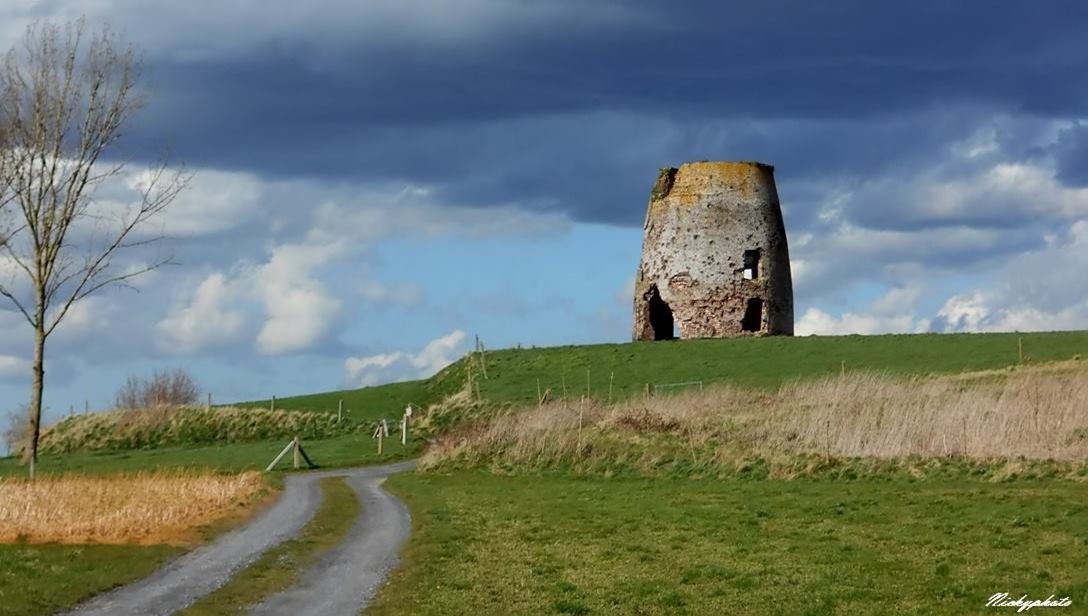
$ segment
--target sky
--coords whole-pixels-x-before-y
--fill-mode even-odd
[[[143,52],[148,103],[111,155],[130,171],[99,191],[104,203],[132,202],[141,171],[165,149],[194,175],[189,188],[156,224],[176,264],[78,303],[48,343],[45,418],[55,420],[74,408],[108,408],[126,376],[183,367],[219,402],[290,395],[428,376],[481,340],[489,348],[627,341],[630,337],[633,280],[641,246],[641,224],[657,169],[693,160],[757,160],[774,164],[789,240],[799,334],[1088,329],[1088,5],[1082,2],[938,1],[886,2],[571,0],[358,0],[286,1],[5,0],[0,6],[0,49],[16,45],[28,23],[86,17],[90,29],[107,25]],[[8,305],[0,305],[0,415],[14,411],[29,398],[30,329]],[[154,256],[133,252],[118,266],[135,267]]]

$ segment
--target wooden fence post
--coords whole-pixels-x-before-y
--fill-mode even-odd
[[[338,402],[337,424],[340,424],[342,420],[343,408],[343,401],[341,398]]]
[[[272,395],[270,403],[270,411],[273,412],[275,411],[276,398],[275,395]]]
[[[273,460],[264,471],[270,472],[288,452],[293,448],[295,444],[294,440],[293,440],[287,444],[287,445]]]
[[[299,438],[300,437],[296,436],[293,441],[293,466],[296,470],[301,466],[300,443]]]
[[[610,404],[612,400],[613,391],[614,371],[610,372],[609,386],[608,395],[608,403]]]
[[[481,366],[482,373],[485,380],[488,380],[488,377],[486,363],[486,352],[484,346],[481,341],[479,344],[479,354]]]
[[[1019,362],[1017,363],[1023,364],[1024,360],[1023,349],[1023,343],[1022,336],[1018,336],[1018,356]]]
[[[579,405],[578,435],[577,438],[577,455],[580,456],[582,449],[582,438],[583,418],[584,410],[586,402],[582,401]]]

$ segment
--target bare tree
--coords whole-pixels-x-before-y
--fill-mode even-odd
[[[193,406],[199,401],[200,391],[195,381],[189,373],[181,369],[170,371],[158,371],[146,380],[133,376],[129,376],[116,395],[116,408],[128,410],[177,406]]]
[[[29,415],[30,476],[34,474],[40,431],[46,341],[75,303],[109,285],[120,284],[165,264],[169,259],[154,259],[142,265],[125,267],[115,262],[120,253],[162,238],[142,232],[146,223],[164,210],[185,186],[190,177],[158,162],[132,182],[140,196],[125,206],[95,196],[99,186],[122,173],[127,165],[116,157],[115,147],[127,122],[147,101],[137,87],[143,65],[132,47],[121,44],[108,28],[87,36],[83,19],[61,27],[48,22],[28,27],[22,46],[14,46],[7,54],[0,69],[0,204],[5,204],[11,221],[0,250],[11,271],[11,282],[0,281],[0,292],[35,330]]]

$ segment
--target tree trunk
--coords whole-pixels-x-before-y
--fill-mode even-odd
[[[44,383],[44,348],[45,344],[44,315],[40,315],[38,322],[35,327],[35,346],[32,370],[33,374],[29,414],[30,430],[29,457],[29,474],[32,479],[35,474],[35,470],[38,454],[38,445],[40,434],[40,430],[42,403],[42,398]]]

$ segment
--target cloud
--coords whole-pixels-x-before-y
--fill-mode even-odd
[[[809,308],[795,324],[795,333],[801,336],[817,334],[824,335],[899,333],[921,333],[929,330],[930,323],[929,319],[918,319],[913,315],[923,289],[917,286],[893,288],[871,303],[865,312],[846,312],[836,317],[818,308]]]
[[[256,345],[259,352],[268,355],[276,355],[308,349],[330,334],[343,304],[316,275],[316,270],[344,252],[343,244],[334,243],[324,244],[299,243],[281,246],[274,249],[268,262],[257,269],[254,275],[256,290],[264,305],[266,318],[257,336]]]
[[[898,230],[968,227],[976,231],[1013,228],[1027,223],[1036,224],[1043,222],[1059,223],[1078,220],[1088,216],[1088,188],[1074,188],[1063,185],[1055,177],[1054,171],[1038,164],[1002,162],[978,172],[942,178],[940,167],[923,174],[902,179],[882,178],[867,182],[852,193],[843,207],[849,211],[851,220],[869,229]],[[873,208],[873,203],[881,203],[881,208]]]
[[[252,222],[264,197],[262,192],[263,184],[259,179],[248,173],[233,173],[209,169],[196,170],[188,186],[156,222],[172,237],[189,237],[211,235],[237,229],[242,225]]]
[[[207,276],[184,303],[175,307],[157,326],[159,337],[158,346],[163,352],[189,354],[235,345],[250,336],[256,351],[263,355],[278,355],[307,350],[330,335],[340,313],[341,300],[328,289],[320,274],[320,269],[343,252],[343,245],[299,242],[272,247],[265,263],[255,264],[242,260],[230,272],[216,271]]]
[[[344,362],[345,380],[351,387],[363,387],[385,382],[408,380],[429,377],[454,361],[463,353],[466,347],[466,334],[459,329],[431,341],[417,353],[398,351],[361,357],[348,357]]]
[[[424,299],[424,291],[418,284],[408,283],[383,284],[374,280],[365,282],[361,289],[361,294],[366,301],[375,304],[389,304],[407,306],[419,305]]]
[[[795,325],[795,333],[800,336],[815,335],[873,334],[894,333],[921,333],[927,331],[929,326],[929,320],[918,320],[910,314],[896,315],[885,317],[862,313],[852,313],[848,312],[836,317],[816,308],[809,308]]]
[[[188,305],[179,306],[157,324],[159,334],[158,345],[163,352],[170,353],[187,354],[232,344],[243,333],[245,325],[245,314],[240,310],[230,308],[237,292],[231,288],[224,273],[217,272],[209,275],[197,286]]]
[[[252,172],[265,177],[397,182],[434,187],[452,206],[509,204],[570,213],[575,219],[637,226],[656,167],[697,158],[760,158],[779,165],[783,178],[842,178],[895,174],[946,156],[948,145],[960,142],[965,158],[983,158],[1008,144],[985,130],[993,121],[1027,124],[1081,116],[1088,102],[1080,40],[1088,9],[1071,2],[1049,11],[1029,11],[1017,5],[985,6],[985,20],[974,2],[938,7],[921,2],[882,12],[859,0],[830,7],[795,0],[772,2],[772,8],[694,1],[678,12],[667,3],[470,0],[454,4],[448,0],[351,2],[340,0],[316,6],[289,2],[171,3],[135,7],[129,2],[5,3],[0,21],[16,33],[29,19],[87,14],[93,23],[110,22],[147,50],[157,96],[132,131],[139,152],[164,139],[174,141],[179,155],[199,167]],[[833,46],[819,32],[836,32]]]
[[[996,273],[999,283],[986,288],[968,290],[948,298],[938,312],[935,327],[942,331],[1037,331],[1071,329],[1088,329],[1088,280],[1076,273],[1088,271],[1088,219],[1074,223],[1065,233],[1048,235],[1043,247],[1025,252],[1002,264]]]
[[[24,380],[29,377],[31,366],[29,361],[17,356],[0,354],[0,380]]]
[[[929,316],[919,315],[918,306],[928,292],[921,284],[891,289],[863,311],[847,311],[837,317],[818,307],[809,308],[796,323],[797,334],[894,333],[926,331],[950,332],[1039,331],[1088,329],[1088,281],[1074,273],[1088,270],[1088,219],[1074,222],[1066,232],[1050,234],[1041,239],[1042,246],[1022,251],[986,270],[994,282],[957,292],[945,297],[936,311]],[[916,274],[917,280],[927,280],[926,271]]]
[[[948,299],[938,312],[936,325],[944,332],[976,332],[1073,330],[1088,328],[1088,303],[1047,310],[1028,305],[1003,306],[1001,297],[979,291],[968,294],[954,296]]]
[[[1082,188],[1088,186],[1088,122],[1082,119],[1061,131],[1052,149],[1057,162],[1057,176],[1064,184]]]
[[[397,0],[372,0],[362,3],[345,0],[328,0],[320,10],[286,0],[242,0],[226,4],[207,0],[194,0],[181,4],[153,4],[96,0],[64,0],[47,3],[16,0],[7,2],[0,11],[2,40],[10,44],[31,20],[46,16],[70,19],[85,14],[93,21],[107,21],[134,38],[155,56],[191,62],[249,56],[255,47],[270,47],[274,50],[294,49],[310,56],[331,59],[349,49],[412,43],[432,49],[456,49],[460,45],[485,43],[489,38],[550,29],[559,25],[579,31],[588,27],[613,27],[633,14],[621,4],[606,2],[584,5],[576,0],[563,0],[535,3],[512,3],[502,0],[418,0],[409,6]]]

